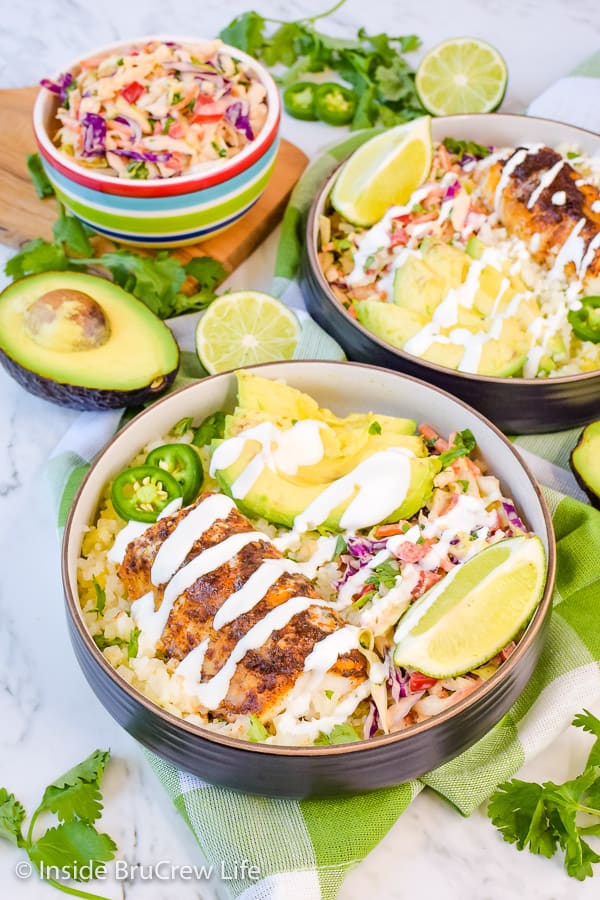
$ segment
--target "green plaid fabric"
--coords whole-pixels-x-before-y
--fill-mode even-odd
[[[412,783],[364,795],[305,801],[274,800],[248,796],[205,783],[148,753],[150,763],[197,840],[207,864],[228,870],[244,859],[261,873],[257,880],[240,871],[240,877],[226,882],[232,897],[248,900],[274,900],[278,897],[333,900],[348,870],[368,854],[422,789],[429,787],[447,799],[466,816],[487,798],[499,782],[514,775],[522,764],[550,744],[567,726],[576,712],[600,697],[600,631],[597,626],[600,609],[600,514],[585,503],[568,469],[568,458],[579,432],[517,437],[516,443],[544,488],[552,513],[558,546],[558,572],[548,640],[537,668],[526,690],[499,724],[463,755]],[[49,463],[49,474],[58,513],[58,526],[62,528],[77,486],[93,458],[121,423],[121,413],[83,413],[62,440]],[[309,168],[296,187],[285,215],[276,266],[274,292],[292,305],[299,305],[294,280],[299,264],[303,217],[318,185],[346,155],[374,132],[359,133],[329,150]],[[340,347],[304,314],[302,338],[295,357],[344,359]],[[193,353],[185,353],[177,388],[204,375]],[[577,74],[600,75],[600,56],[588,64]]]

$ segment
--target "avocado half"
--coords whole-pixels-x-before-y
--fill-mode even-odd
[[[0,361],[9,374],[30,393],[60,405],[82,410],[104,409],[141,405],[166,390],[173,382],[179,366],[179,348],[170,330],[153,312],[134,296],[104,278],[70,271],[58,271],[32,275],[16,281],[0,294]]]
[[[600,419],[586,426],[582,432],[576,445],[571,454],[570,464],[578,483],[588,496],[592,505],[600,510]]]

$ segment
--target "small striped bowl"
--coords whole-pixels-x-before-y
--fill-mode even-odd
[[[256,60],[235,48],[224,45],[223,50],[244,63],[266,88],[268,112],[266,121],[257,137],[232,159],[214,161],[201,172],[167,179],[125,180],[80,166],[56,148],[51,139],[55,126],[55,114],[58,101],[54,94],[42,88],[35,102],[33,114],[33,128],[45,171],[59,198],[72,213],[96,231],[118,242],[146,247],[173,247],[202,241],[224,230],[238,220],[256,203],[266,186],[274,168],[278,148],[281,107],[278,89],[270,75]],[[200,39],[160,35],[115,43],[90,52],[88,56],[96,56],[153,40],[171,40],[191,45]],[[78,72],[78,60],[62,71]]]

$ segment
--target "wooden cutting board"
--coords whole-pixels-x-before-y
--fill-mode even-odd
[[[0,242],[17,247],[27,240],[39,237],[52,240],[52,226],[56,218],[56,206],[54,199],[39,200],[26,169],[26,155],[36,149],[31,123],[33,104],[38,88],[20,88],[0,91]],[[307,158],[301,149],[282,139],[273,174],[265,191],[253,208],[237,223],[223,233],[206,241],[177,250],[176,255],[185,262],[193,256],[211,255],[220,261],[228,273],[241,264],[268,235],[280,221],[291,192],[307,164]]]

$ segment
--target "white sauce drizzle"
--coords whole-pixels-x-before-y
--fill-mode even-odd
[[[549,273],[550,280],[564,277],[564,269],[570,262],[574,263],[576,272],[580,271],[585,250],[585,243],[580,234],[587,220],[582,216],[572,230],[558,253],[553,266]]]
[[[227,469],[236,462],[243,451],[247,441],[257,441],[261,446],[258,456],[262,462],[262,466],[289,475],[296,475],[299,467],[317,464],[323,458],[324,449],[320,434],[323,423],[316,420],[305,419],[296,422],[290,429],[280,430],[272,422],[265,422],[245,430],[238,435],[223,441],[215,450],[212,456],[210,467],[210,473],[213,478],[217,470]]]
[[[293,617],[313,606],[326,606],[325,602],[310,598],[302,596],[294,597],[271,610],[246,633],[238,642],[233,649],[231,654],[220,670],[211,678],[207,681],[193,686],[193,694],[205,709],[213,710],[217,708],[226,696],[237,666],[248,651],[260,648],[268,639],[273,632],[285,627]]]
[[[565,164],[565,160],[563,158],[541,175],[538,185],[529,198],[527,205],[527,209],[531,210],[545,189],[550,186],[555,179],[558,173]]]
[[[561,206],[566,204],[566,191],[557,191],[552,195],[551,200],[552,204],[557,206]]]
[[[264,597],[268,591],[284,573],[297,571],[293,561],[285,559],[266,559],[259,567],[247,580],[241,588],[230,595],[224,602],[215,615],[212,626],[217,630],[254,608]]]
[[[343,530],[356,530],[368,527],[382,521],[403,503],[410,487],[411,475],[410,459],[415,455],[405,448],[391,447],[379,452],[364,460],[349,473],[328,485],[312,503],[294,519],[294,531],[303,532],[316,528],[326,520],[335,508],[356,494],[341,517],[339,526]]]
[[[229,497],[222,494],[215,494],[208,497],[196,507],[190,510],[160,547],[151,569],[151,582],[157,586],[165,583],[171,579],[189,553],[195,541],[219,519],[224,519],[236,506]]]

